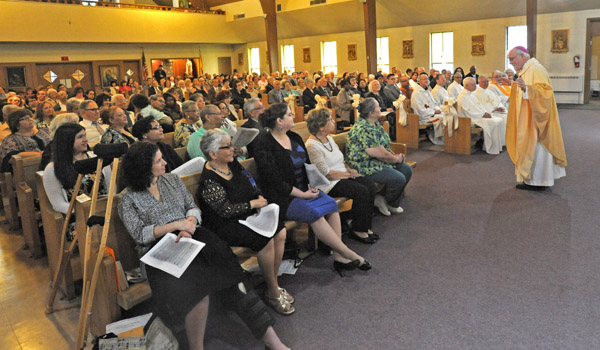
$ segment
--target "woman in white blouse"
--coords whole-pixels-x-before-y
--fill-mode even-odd
[[[320,190],[333,197],[347,197],[353,199],[353,204],[350,212],[351,220],[351,228],[349,236],[359,242],[372,244],[380,237],[371,230],[372,224],[372,215],[376,190],[373,182],[359,174],[356,170],[349,167],[344,161],[344,156],[330,134],[334,132],[336,127],[335,122],[332,118],[330,110],[326,109],[316,109],[310,111],[307,118],[307,125],[311,135],[305,143],[312,163],[316,165],[320,172],[330,180],[330,185]]]

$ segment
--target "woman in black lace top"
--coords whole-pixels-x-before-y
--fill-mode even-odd
[[[230,136],[221,129],[213,129],[207,131],[203,136],[200,143],[201,149],[207,160],[202,174],[197,196],[202,212],[203,224],[232,246],[239,246],[248,247],[257,252],[259,265],[263,273],[267,287],[266,300],[278,313],[288,315],[296,311],[291,304],[294,299],[286,290],[279,287],[277,279],[278,270],[282,259],[286,234],[283,222],[279,222],[274,236],[270,238],[261,235],[244,225],[240,224],[238,220],[244,220],[257,212],[268,204],[250,174],[235,160]]]

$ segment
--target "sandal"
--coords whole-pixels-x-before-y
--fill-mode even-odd
[[[293,304],[295,300],[293,296],[287,292],[287,290],[283,288],[279,287],[280,293],[290,304]]]
[[[295,308],[280,294],[279,297],[274,298],[268,297],[270,296],[265,295],[266,301],[266,303],[270,306],[278,313],[284,315],[289,315],[295,312]]]

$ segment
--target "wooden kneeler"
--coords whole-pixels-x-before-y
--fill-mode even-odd
[[[59,261],[59,265],[55,272],[52,282],[52,287],[46,306],[45,314],[49,314],[53,312],[53,304],[60,282],[62,279],[65,272],[67,263],[71,256],[73,250],[77,241],[77,234],[75,234],[71,243],[65,251],[66,236],[72,211],[80,189],[83,176],[83,174],[79,174],[77,178],[73,193],[61,231],[61,240]]]
[[[79,319],[76,345],[76,349],[82,349],[84,348],[93,302],[96,286],[98,280],[100,267],[104,254],[109,228],[110,221],[112,213],[111,209],[115,194],[119,163],[119,157],[123,154],[127,152],[128,147],[126,143],[118,144],[99,144],[94,148],[94,152],[98,157],[98,165],[96,171],[96,177],[93,185],[90,209],[90,215],[87,222],[84,262],[83,293]],[[110,159],[114,159],[113,164],[105,216],[95,216],[98,193],[103,165],[103,158]],[[92,229],[94,225],[99,225],[103,226],[101,239],[95,264],[92,272],[88,271],[91,265],[90,258],[91,253]]]

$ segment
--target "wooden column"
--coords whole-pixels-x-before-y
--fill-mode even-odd
[[[376,0],[366,0],[363,4],[365,28],[366,57],[367,63],[367,70],[368,74],[375,74],[377,71],[377,47],[376,40],[377,36],[376,15]]]
[[[265,15],[266,38],[267,44],[267,48],[269,55],[269,73],[279,69],[278,43],[277,42],[277,24],[276,5],[275,0],[260,0],[263,11]]]
[[[536,56],[536,44],[537,22],[537,0],[527,0],[527,48],[532,58]]]

